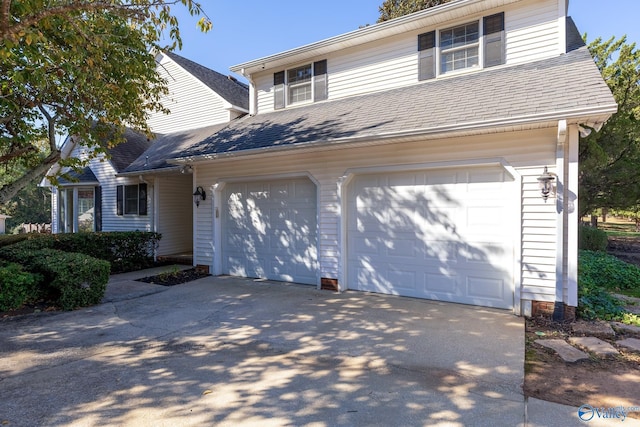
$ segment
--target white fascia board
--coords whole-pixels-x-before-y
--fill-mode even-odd
[[[141,175],[156,175],[171,174],[176,172],[180,172],[181,168],[180,166],[171,166],[173,167],[168,167],[157,169],[153,169],[142,171],[122,172],[114,174],[116,178],[123,177],[129,177]]]
[[[384,22],[368,26],[349,32],[299,47],[229,67],[231,71],[245,77],[256,72],[319,55],[325,55],[331,52],[385,38],[395,35],[404,33],[411,29],[415,29],[432,26],[449,20],[458,18],[461,14],[475,14],[482,10],[488,10],[523,0],[457,0]]]

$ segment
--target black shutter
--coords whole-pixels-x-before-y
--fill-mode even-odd
[[[124,195],[124,187],[123,185],[119,185],[118,187],[117,185],[116,204],[116,212],[118,216],[122,216],[123,215]]]
[[[147,214],[147,184],[145,183],[141,183],[138,188],[139,204],[138,214],[142,216],[146,216]]]
[[[102,192],[100,186],[96,186],[94,189],[94,213],[95,231],[98,232],[102,231]]]
[[[327,60],[323,60],[314,62],[313,67],[314,96],[314,101],[319,101],[326,100],[328,96],[327,89]]]
[[[418,35],[418,61],[419,59],[418,68],[418,80],[426,80],[435,78],[436,74],[435,69],[435,43],[436,39],[435,31],[429,32]]]
[[[281,109],[285,107],[285,90],[284,86],[285,80],[285,71],[274,73],[274,109]]]
[[[504,64],[505,62],[505,43],[504,20],[504,12],[488,16],[483,18],[484,52],[484,63],[485,67],[489,67]]]

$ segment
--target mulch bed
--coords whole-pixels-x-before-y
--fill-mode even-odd
[[[172,286],[185,283],[205,277],[210,276],[210,274],[204,273],[195,268],[183,270],[165,272],[154,276],[150,276],[139,279],[137,281],[165,286]]]

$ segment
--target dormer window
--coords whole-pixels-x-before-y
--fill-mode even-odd
[[[287,70],[288,98],[290,104],[294,104],[300,102],[308,101],[312,99],[312,87],[311,83],[312,77],[312,66],[310,64],[293,69]]]
[[[470,23],[440,31],[441,74],[466,68],[477,67],[479,64],[479,22]]]
[[[418,80],[424,80],[435,78],[436,76],[467,69],[500,65],[505,63],[505,46],[504,13],[498,13],[479,20],[448,28],[418,35],[418,51],[419,69]],[[479,61],[482,56],[483,64]]]
[[[274,73],[274,109],[280,109],[286,106],[312,101],[314,102],[327,99],[327,61],[323,60],[286,70]]]

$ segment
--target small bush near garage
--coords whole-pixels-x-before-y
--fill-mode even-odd
[[[91,305],[99,303],[104,295],[109,277],[110,269],[109,263],[80,253],[65,252],[53,249],[44,249],[34,250],[22,248],[17,245],[2,249],[2,256],[14,262],[22,265],[28,271],[40,275],[41,279],[37,284],[39,294],[50,300],[56,305],[65,310],[71,310],[78,307]]]
[[[18,308],[29,300],[34,300],[37,296],[37,292],[36,285],[39,280],[38,276],[23,270],[22,266],[14,263],[6,263],[0,266],[0,311],[5,311]]]
[[[598,228],[582,225],[581,225],[579,229],[579,247],[581,250],[605,252],[607,250],[608,242],[608,237],[605,231],[597,229]]]
[[[11,248],[19,248],[26,251],[34,251],[42,249],[55,249],[67,252],[79,253],[110,262],[112,273],[117,273],[137,270],[149,267],[153,264],[153,256],[161,237],[160,233],[146,232],[100,232],[98,233],[76,233],[45,235],[35,235],[11,245]]]
[[[622,302],[612,296],[611,292],[621,293],[633,296],[640,296],[640,269],[634,265],[629,264],[603,252],[591,251],[580,251],[579,255],[578,278],[578,316],[588,320],[598,319],[607,320],[617,320],[626,323],[640,325],[640,317],[624,310]]]

